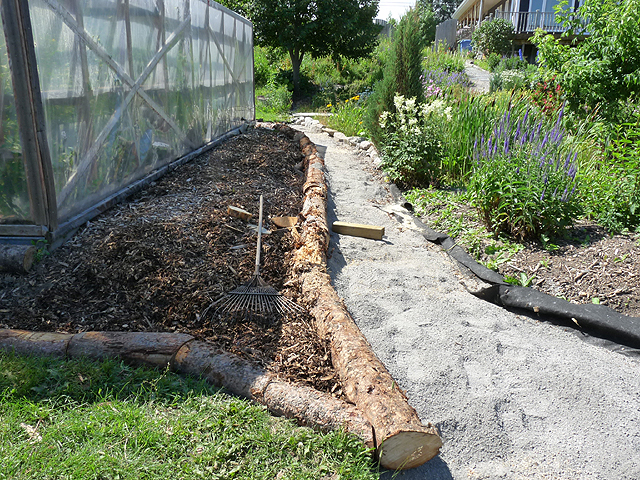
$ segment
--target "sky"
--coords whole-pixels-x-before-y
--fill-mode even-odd
[[[415,6],[415,0],[379,0],[379,10],[378,14],[376,18],[387,20],[390,14],[395,19],[399,20],[402,15],[411,7]]]

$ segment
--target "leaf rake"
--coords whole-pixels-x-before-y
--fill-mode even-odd
[[[261,247],[263,208],[263,197],[261,194],[260,202],[255,272],[251,280],[229,292],[213,303],[203,312],[203,317],[208,310],[217,305],[214,313],[224,313],[238,311],[261,313],[302,313],[304,309],[265,282],[260,275]]]

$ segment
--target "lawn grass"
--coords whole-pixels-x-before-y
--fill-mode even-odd
[[[373,479],[378,477],[369,452],[359,440],[342,432],[323,434],[296,425],[290,421],[270,416],[263,407],[227,395],[200,380],[143,368],[134,368],[113,360],[102,362],[26,357],[0,351],[0,479],[243,479],[318,479],[325,478]]]

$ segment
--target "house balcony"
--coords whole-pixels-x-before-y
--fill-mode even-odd
[[[496,19],[503,19],[511,22],[514,27],[516,35],[529,34],[533,34],[534,31],[539,28],[549,33],[563,33],[566,29],[562,24],[557,21],[555,12],[545,12],[541,11],[529,12],[513,12],[495,11],[489,17]]]

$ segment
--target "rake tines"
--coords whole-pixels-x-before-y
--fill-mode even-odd
[[[260,203],[255,271],[254,275],[250,281],[229,292],[212,304],[203,312],[203,316],[213,307],[218,305],[214,313],[240,311],[267,313],[277,313],[281,314],[292,313],[299,313],[304,312],[304,309],[269,285],[260,277],[259,268],[260,270],[261,244],[263,199],[262,194],[260,197]]]

